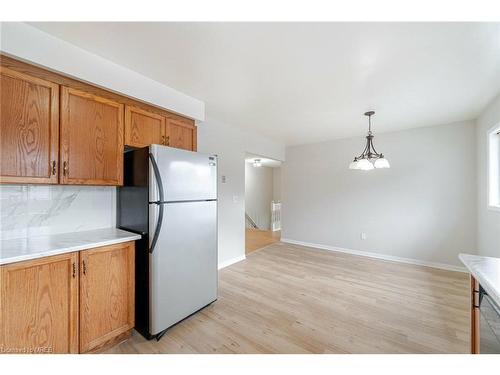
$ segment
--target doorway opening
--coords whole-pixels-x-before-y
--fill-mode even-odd
[[[246,154],[245,159],[245,253],[248,254],[254,251],[280,241],[281,233],[281,162],[273,159],[267,158],[252,154]]]

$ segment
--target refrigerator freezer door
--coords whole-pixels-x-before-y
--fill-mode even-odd
[[[217,159],[214,155],[209,155],[158,145],[150,145],[150,152],[155,162],[161,177],[164,194],[164,201],[172,202],[177,201],[206,200],[217,199],[216,187],[217,181]],[[157,180],[155,176],[152,163],[150,161],[150,193],[150,201],[152,202],[160,200],[159,187]]]
[[[217,201],[202,201],[200,202],[185,202],[164,204],[165,208],[162,228],[153,253],[149,253],[150,275],[150,320],[149,327],[151,335],[155,335],[217,299]],[[150,204],[151,217],[157,217],[155,211],[159,210],[158,205]]]

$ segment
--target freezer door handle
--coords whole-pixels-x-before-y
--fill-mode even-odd
[[[153,155],[149,152],[149,158],[150,158],[154,173],[156,182],[158,187],[159,197],[159,201],[155,202],[149,202],[155,204],[159,206],[159,211],[157,223],[156,223],[153,237],[149,251],[151,253],[153,253],[154,249],[160,233],[163,221],[164,209],[164,204],[161,203],[164,201],[164,195],[163,186],[160,173],[157,164]]]
[[[158,188],[159,198],[158,196],[158,201],[153,202],[149,202],[151,203],[164,202],[165,198],[164,197],[164,193],[163,184],[158,166],[154,157],[152,153],[149,153],[149,156],[153,170],[155,178],[156,183]]]

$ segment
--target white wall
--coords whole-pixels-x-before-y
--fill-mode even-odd
[[[246,212],[255,222],[259,229],[266,230],[270,230],[271,218],[271,203],[273,199],[273,168],[263,166],[258,168],[254,167],[252,163],[245,162],[245,208]]]
[[[19,22],[0,22],[0,50],[5,54],[90,83],[133,98],[147,102],[197,120],[204,120],[205,107],[203,102],[182,93],[129,69],[112,62],[42,31],[30,25]]]
[[[391,169],[366,172],[349,170],[348,165],[352,158],[361,152],[364,145],[364,138],[359,137],[314,144],[290,147],[286,151],[286,161],[282,166],[283,180],[282,237],[286,239],[375,253],[430,262],[461,266],[457,256],[461,252],[476,253],[476,176],[475,127],[473,121],[454,124],[408,130],[375,135],[374,143],[378,151],[384,153],[391,163]],[[361,232],[366,232],[367,240],[361,240]]]
[[[198,152],[211,153],[219,155],[218,172],[218,207],[219,231],[218,236],[219,266],[223,266],[245,258],[245,220],[244,216],[245,208],[245,153],[251,153],[282,161],[285,159],[285,146],[252,133],[245,132],[212,119],[208,119],[198,129]],[[226,183],[221,182],[222,176],[226,176]]]
[[[496,211],[492,210],[487,207],[487,196],[488,192],[487,187],[487,134],[491,128],[500,123],[500,96],[497,96],[487,107],[476,121],[477,133],[477,156],[478,186],[477,211],[478,251],[480,255],[500,257],[500,211]]]
[[[281,201],[281,191],[282,187],[281,180],[281,167],[275,167],[277,168],[273,168],[273,200],[277,202],[277,201]]]

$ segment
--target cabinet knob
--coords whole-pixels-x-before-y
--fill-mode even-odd
[[[83,270],[83,274],[86,275],[86,264],[84,259],[82,262]]]
[[[75,278],[76,276],[76,265],[74,261],[72,264],[72,277]]]
[[[51,171],[52,175],[56,175],[56,161],[54,161],[56,160],[52,161],[52,167]]]

